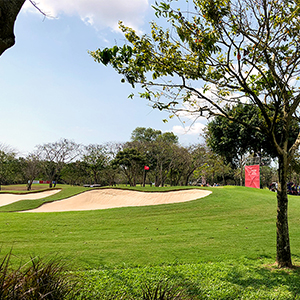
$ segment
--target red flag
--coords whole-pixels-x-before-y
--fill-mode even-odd
[[[144,166],[144,170],[149,170],[149,167],[148,166]]]
[[[259,165],[252,165],[250,166],[245,166],[245,186],[247,187],[260,188],[260,174]]]

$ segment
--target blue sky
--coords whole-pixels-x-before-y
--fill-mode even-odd
[[[146,0],[133,0],[129,1],[119,0],[40,0],[38,4],[40,8],[54,18],[44,18],[27,0],[19,15],[15,27],[16,45],[5,52],[0,58],[0,83],[1,99],[0,142],[11,146],[24,155],[33,150],[36,145],[56,141],[63,137],[84,144],[101,144],[107,142],[124,142],[129,140],[132,131],[137,127],[150,127],[164,131],[172,131],[179,136],[180,143],[184,145],[201,142],[200,134],[204,121],[197,121],[191,129],[184,133],[185,129],[177,118],[165,123],[161,120],[168,118],[168,113],[153,110],[145,100],[140,98],[128,99],[128,95],[133,91],[129,85],[120,83],[121,78],[113,69],[94,62],[87,52],[99,48],[110,47],[116,44],[120,45],[124,44],[124,37],[118,31],[118,20],[124,20],[125,25],[131,26],[142,32],[147,32],[149,20],[155,19],[151,3]]]

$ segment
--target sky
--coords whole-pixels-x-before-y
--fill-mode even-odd
[[[149,127],[166,132],[174,132],[179,138],[179,142],[184,145],[203,142],[201,135],[205,123],[204,119],[195,120],[191,128],[175,118],[164,124],[163,119],[167,119],[169,114],[153,109],[145,99],[141,99],[137,96],[132,99],[127,98],[129,94],[138,92],[138,88],[133,90],[129,84],[120,83],[122,78],[110,66],[106,67],[95,62],[87,52],[102,48],[125,44],[125,39],[118,29],[118,21],[122,20],[126,26],[132,27],[140,33],[149,33],[149,22],[155,19],[154,11],[151,7],[154,1],[150,0],[40,0],[37,4],[40,9],[47,14],[46,18],[27,0],[18,16],[15,26],[16,44],[4,52],[0,58],[0,142],[17,150],[20,155],[26,155],[38,145],[57,141],[62,138],[69,139],[81,144],[102,144],[108,142],[129,142],[132,131],[137,127]]]

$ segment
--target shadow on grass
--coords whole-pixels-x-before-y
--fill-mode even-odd
[[[116,289],[124,291],[130,295],[139,296],[136,291],[140,291],[143,282],[156,282],[160,280],[167,280],[170,285],[179,287],[182,290],[192,299],[280,299],[284,300],[293,299],[300,299],[300,272],[299,268],[291,269],[277,269],[272,265],[272,259],[259,259],[255,260],[241,259],[240,261],[214,262],[191,264],[146,267],[124,268],[112,268],[104,269],[90,273],[84,273],[85,280],[90,283],[87,290],[91,291],[91,286],[98,286],[95,292],[99,294]]]
[[[223,277],[224,281],[241,289],[250,291],[255,290],[274,295],[278,299],[296,299],[300,298],[300,268],[296,266],[295,268],[291,269],[278,269],[275,264],[268,264],[254,267],[251,266],[246,270],[240,266],[233,266],[230,270],[227,275]]]

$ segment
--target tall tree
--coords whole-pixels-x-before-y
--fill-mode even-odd
[[[178,142],[178,137],[172,132],[167,132],[163,133],[159,130],[157,130],[150,128],[138,127],[132,132],[131,141],[126,145],[130,148],[135,148],[145,155],[145,163],[150,167],[149,176],[154,178],[155,186],[163,185],[172,166],[175,157],[172,157],[174,147]]]
[[[66,139],[62,139],[53,143],[49,143],[38,145],[36,150],[40,153],[41,160],[43,161],[43,169],[45,174],[50,182],[48,187],[52,188],[53,180],[58,178],[58,176],[64,165],[73,161],[81,154],[81,145],[76,143],[73,141]]]
[[[241,103],[234,106],[226,106],[223,110],[227,113],[229,117],[239,120],[239,123],[233,121],[229,118],[225,118],[221,116],[216,116],[213,120],[209,122],[206,128],[205,135],[207,145],[216,153],[224,157],[233,167],[239,169],[240,185],[243,185],[243,168],[245,164],[245,155],[250,153],[266,157],[276,157],[276,152],[270,144],[265,136],[255,129],[258,127],[263,126],[263,121],[259,113],[259,109],[252,105]],[[293,120],[290,127],[288,143],[288,147],[292,145],[296,139],[299,132],[299,123],[295,120]],[[278,139],[281,139],[281,125],[280,122],[274,125],[277,127],[275,134]]]
[[[68,184],[75,185],[81,185],[87,183],[91,183],[90,173],[88,167],[88,166],[84,161],[76,160],[78,161],[67,163],[69,164],[65,164],[60,173],[60,177],[62,181]]]
[[[142,153],[141,153],[136,149],[125,148],[125,149],[117,153],[116,157],[115,158],[112,163],[115,167],[121,167],[121,168],[126,176],[131,187],[132,186],[136,186],[136,184],[138,176],[142,174],[143,166],[145,162],[145,158]]]
[[[253,128],[260,126],[259,111],[255,106],[241,103],[233,107],[228,105],[223,109],[230,117],[238,120],[242,123],[233,122],[230,118],[225,118],[222,116],[217,116],[206,126],[205,137],[207,145],[211,148],[212,151],[224,157],[227,163],[231,164],[234,169],[239,169],[239,177],[240,185],[243,186],[243,168],[245,164],[245,160],[244,157],[246,153],[251,152],[257,153],[261,151],[265,141],[263,136]]]
[[[243,1],[223,0],[194,0],[190,11],[183,12],[172,7],[173,3],[178,4],[175,0],[171,0],[155,5],[156,15],[165,18],[172,29],[165,29],[152,22],[151,27],[151,36],[144,35],[140,37],[134,30],[120,24],[128,43],[123,46],[89,52],[95,60],[106,65],[110,64],[133,86],[140,82],[145,90],[141,96],[153,102],[155,107],[168,110],[173,113],[183,110],[199,115],[220,115],[235,122],[240,121],[228,115],[224,109],[224,104],[234,105],[238,103],[248,103],[258,108],[262,121],[261,126],[253,128],[265,136],[268,144],[274,148],[278,162],[278,173],[279,181],[277,195],[277,254],[276,261],[280,267],[292,267],[288,222],[287,170],[300,143],[300,133],[291,145],[288,141],[293,119],[299,120],[298,114],[300,101],[300,93],[298,79],[300,72],[300,24],[299,19],[300,7],[297,1],[283,0],[247,0]]]
[[[172,156],[171,167],[168,174],[168,177],[170,181],[170,185],[174,186],[178,186],[179,184],[184,185],[183,182],[184,180],[185,185],[188,185],[185,180],[185,177],[182,181],[182,179],[189,170],[189,167],[192,160],[192,156],[188,149],[186,148],[175,144],[172,148]]]
[[[140,127],[136,127],[138,128],[134,129],[131,135],[131,139],[132,141],[145,142],[150,142],[154,141],[162,134],[161,130],[157,130],[150,128]]]
[[[125,144],[123,143],[113,142],[109,142],[105,144],[104,145],[108,159],[108,163],[103,171],[104,179],[105,179],[105,183],[111,185],[115,185],[118,180],[118,174],[119,176],[118,168],[116,169],[113,163],[114,159],[115,159],[117,154],[125,148]]]
[[[1,189],[1,185],[4,184],[13,183],[13,180],[15,168],[15,162],[16,160],[15,153],[9,152],[7,152],[0,150],[0,191]]]
[[[32,186],[33,181],[40,173],[42,169],[42,163],[40,157],[40,153],[38,152],[33,152],[28,154],[25,160],[24,166],[25,168],[24,173],[25,171],[25,176],[27,180],[27,190],[30,191]]]
[[[203,180],[206,184],[214,185],[216,183],[217,179],[222,178],[224,184],[225,180],[225,176],[229,174],[232,170],[229,164],[226,164],[226,163],[223,157],[215,153],[208,149],[207,148],[204,154],[203,152],[203,159],[202,164],[197,167],[194,172],[194,177],[198,179],[197,181],[202,183]]]
[[[212,150],[226,159],[227,163],[231,163],[233,166],[237,166],[241,156],[245,155],[248,151],[260,152],[263,144],[263,136],[252,128],[260,126],[260,123],[258,111],[255,106],[249,105],[239,104],[233,107],[227,106],[224,110],[229,116],[240,120],[243,123],[235,123],[229,119],[218,116],[208,123],[206,128],[206,143]],[[251,126],[246,126],[242,124],[251,123]]]
[[[9,146],[2,143],[0,143],[0,191],[1,189],[1,185],[3,184],[12,183],[14,175],[16,163],[16,150]]]
[[[188,185],[190,177],[197,168],[201,166],[205,163],[207,154],[207,150],[205,146],[200,144],[196,144],[194,145],[190,145],[187,149],[189,154],[191,154],[185,157],[185,166],[184,173],[185,181],[184,185]]]
[[[108,165],[108,157],[106,153],[107,151],[105,147],[106,146],[95,144],[91,144],[89,145],[84,147],[83,162],[87,163],[88,170],[90,171],[93,183],[97,183],[96,184],[100,183],[100,174],[103,169]]]

